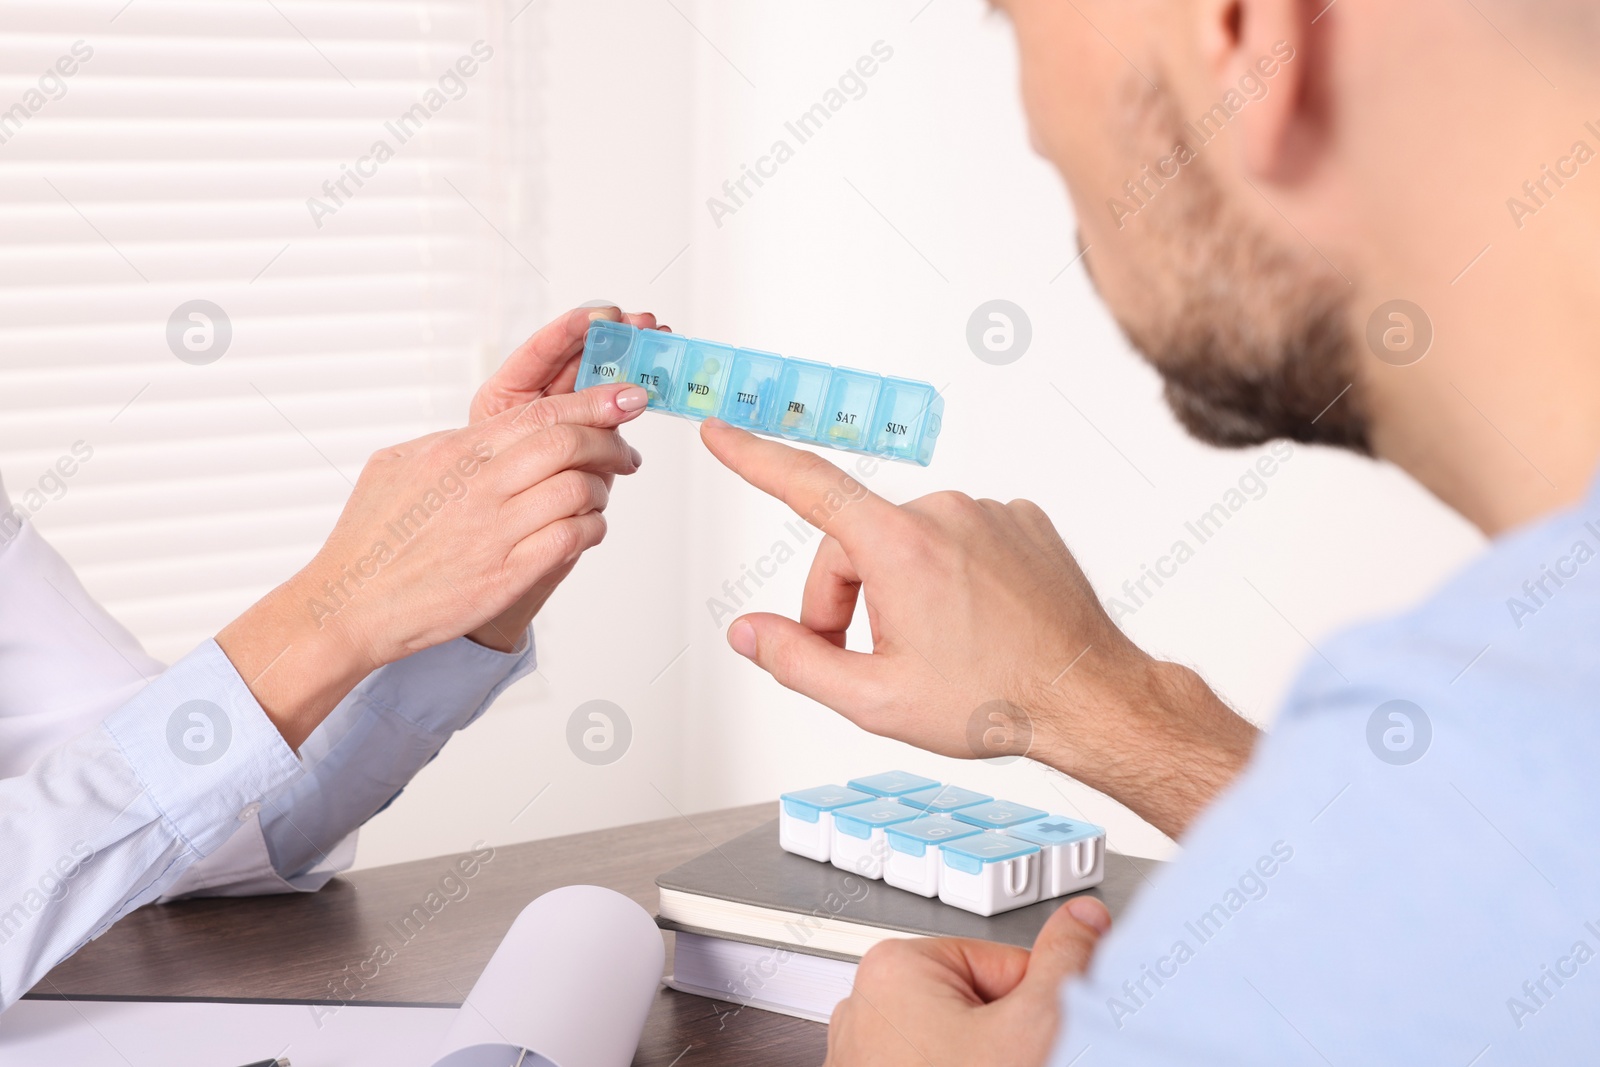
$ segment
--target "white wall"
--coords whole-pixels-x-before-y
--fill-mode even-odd
[[[943,488],[1038,501],[1053,517],[1093,580],[1110,593],[1164,552],[1186,521],[1215,503],[1253,458],[1186,440],[1160,403],[1158,381],[1127,349],[1073,259],[1073,220],[1054,173],[1027,150],[1008,28],[977,0],[484,0],[508,88],[492,105],[504,110],[508,136],[484,152],[517,167],[489,166],[468,185],[492,210],[515,250],[481,232],[495,284],[473,295],[474,308],[429,304],[441,321],[470,322],[480,295],[500,310],[484,331],[484,369],[550,313],[600,297],[654,310],[679,331],[787,354],[922,378],[944,387],[949,404],[933,466],[884,465],[871,487],[897,501]],[[956,763],[865,735],[832,713],[780,688],[727,649],[706,602],[786,538],[789,517],[702,452],[690,423],[648,414],[627,434],[648,457],[642,473],[616,488],[609,537],[573,574],[539,619],[540,669],[455,742],[365,831],[362,866],[769,799],[790,789],[898,765],[1108,824],[1115,846],[1143,855],[1167,843],[1107,800],[1034,766]],[[344,485],[245,385],[268,366],[244,348],[207,378],[173,363],[159,345],[159,325],[172,301],[148,296],[139,342],[109,353],[89,387],[99,411],[66,406],[78,394],[50,384],[96,351],[91,344],[1,353],[0,459],[19,485],[92,421],[102,455],[69,496],[38,516],[96,593],[122,606],[155,595],[162,615],[127,610],[128,620],[161,653],[175,656],[300,563],[331,522]],[[1392,470],[1305,449],[1126,625],[1151,650],[1197,666],[1243,714],[1268,722],[1296,667],[1317,640],[1422,594],[1480,545],[1477,536]],[[272,380],[289,415],[352,473],[381,418],[416,432],[464,416],[458,357],[447,382],[406,394],[404,406],[375,384],[353,388],[306,357],[320,350],[277,334]],[[175,390],[209,387],[231,405],[242,395],[268,444],[310,473],[274,481],[285,502],[267,523],[235,438],[259,431],[207,406],[212,435],[184,428],[182,457],[205,456],[207,474],[158,477],[149,457],[171,433]],[[720,227],[706,206],[879,40],[894,50],[851,102]],[[1033,348],[1017,364],[996,368],[974,358],[963,334],[977,304],[1000,296],[1031,315]],[[626,709],[634,730],[632,749],[611,766],[580,763],[565,744],[567,716],[585,700],[607,699]],[[333,243],[303,233],[298,174],[279,191],[291,211],[259,220],[260,263],[287,240],[299,242],[277,267],[284,287],[317,276],[304,257]],[[49,153],[46,119],[7,149],[6,187],[45,207],[12,207],[17,218],[53,210],[69,236],[77,218],[44,196],[26,152]],[[163,573],[136,552],[183,524],[176,544],[213,543],[185,579],[205,596],[159,598]],[[382,265],[346,270],[390,329],[406,332],[407,296],[376,276]],[[138,237],[155,224],[114,195],[106,218],[135,259],[159,252],[160,240]],[[810,549],[766,583],[749,606],[794,613]],[[12,247],[0,269],[11,305],[44,317],[30,296],[29,251]],[[339,11],[296,10],[336,54]],[[113,91],[86,81],[58,106],[64,120]],[[252,567],[195,515],[219,529],[249,528]],[[123,269],[87,238],[75,253],[97,269]],[[212,286],[216,270],[163,267],[187,285]],[[144,380],[151,392],[112,426],[111,416]],[[304,399],[323,387],[345,389],[337,406]],[[370,192],[358,207],[375,212],[394,190]],[[438,211],[477,221],[441,192]],[[345,132],[362,144],[374,122],[352,121]]]
[[[600,296],[655,310],[678,331],[947,385],[947,429],[931,469],[888,464],[870,484],[897,501],[943,488],[1041,503],[1104,593],[1138,574],[1250,467],[1252,455],[1206,449],[1185,438],[1161,404],[1157,379],[1129,351],[1073,259],[1073,220],[1054,172],[1027,150],[1008,28],[975,0],[710,4],[660,3],[557,0],[523,15],[541,18],[545,123],[543,243],[552,285],[530,289],[524,325],[553,308]],[[463,847],[476,837],[511,841],[773,798],[780,791],[898,765],[1102,822],[1123,851],[1160,855],[1169,843],[1109,800],[1028,763],[1003,767],[946,760],[865,735],[824,708],[783,690],[728,650],[705,602],[784,534],[787,512],[743,486],[699,449],[691,424],[649,415],[628,433],[648,457],[643,472],[615,493],[610,539],[584,563],[539,621],[543,668],[455,743],[365,833],[363,866]],[[1246,716],[1267,723],[1312,640],[1416,599],[1481,545],[1477,535],[1390,468],[1302,449],[1253,501],[1126,625],[1148,649],[1195,666]],[[895,50],[867,87],[737,212],[716,226],[705,204],[880,39]],[[596,696],[620,703],[634,722],[633,750],[611,767],[587,767],[567,752],[563,730],[571,709]],[[1020,303],[1034,323],[1033,349],[1008,368],[982,364],[964,344],[969,312],[994,296]],[[751,608],[794,613],[809,558],[807,550],[760,590]]]

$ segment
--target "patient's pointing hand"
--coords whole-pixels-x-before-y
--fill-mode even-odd
[[[1155,659],[1136,647],[1109,618],[1077,564],[1043,512],[1028,500],[1007,504],[946,492],[893,506],[817,455],[765,440],[715,421],[706,423],[701,437],[716,456],[748,482],[778,498],[825,533],[806,582],[798,622],[765,612],[743,616],[729,628],[729,643],[787,686],[826,704],[865,729],[944,754],[967,758],[1026,753],[1117,798],[1169,834],[1176,834],[1241,768],[1253,742],[1254,728],[1227,709],[1193,672]],[[873,637],[872,653],[845,650],[845,635],[859,598],[864,600]]]

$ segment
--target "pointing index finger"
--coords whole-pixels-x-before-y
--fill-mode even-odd
[[[716,458],[748,483],[785,503],[806,522],[836,538],[848,550],[897,520],[901,510],[875,494],[853,476],[816,455],[742,431],[716,418],[702,423],[701,438]]]

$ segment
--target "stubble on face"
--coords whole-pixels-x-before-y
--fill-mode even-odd
[[[1356,350],[1349,323],[1350,284],[1298,235],[1292,243],[1268,231],[1235,203],[1209,168],[1208,154],[1222,151],[1222,145],[1189,146],[1197,152],[1114,237],[1129,243],[1106,252],[1120,257],[1118,284],[1104,295],[1131,343],[1162,376],[1166,402],[1186,429],[1201,441],[1224,447],[1254,446],[1278,438],[1336,446],[1370,456],[1370,419],[1355,381]],[[1170,94],[1134,75],[1123,85],[1116,132],[1136,174],[1141,164],[1171,155],[1176,144],[1191,140]]]

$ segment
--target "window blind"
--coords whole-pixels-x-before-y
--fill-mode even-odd
[[[491,3],[436,0],[9,0],[0,14],[0,469],[12,499],[71,561],[89,588],[162,659],[181,655],[310,558],[334,520],[366,457],[376,448],[460,422],[488,352],[499,350],[497,281],[507,244],[497,231],[505,182],[498,84],[511,66],[491,39]]]

